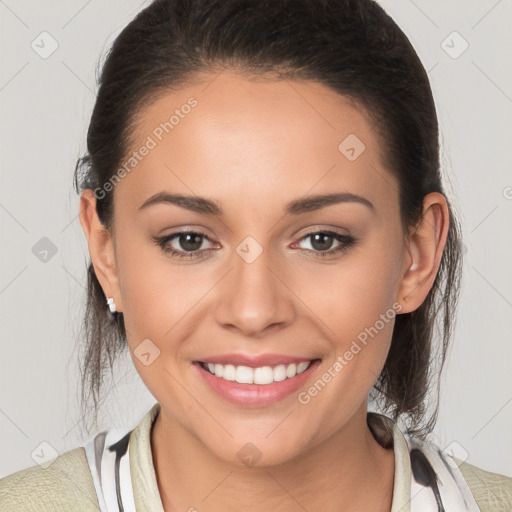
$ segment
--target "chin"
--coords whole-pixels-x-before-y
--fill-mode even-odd
[[[269,427],[266,421],[265,427],[257,430],[264,432],[259,435],[255,433],[255,429],[241,428],[239,432],[235,434],[228,426],[227,430],[234,436],[223,435],[221,439],[212,439],[211,432],[204,432],[205,437],[199,435],[200,439],[212,455],[228,464],[247,468],[256,467],[260,468],[285,464],[300,454],[300,447],[304,445],[304,441],[299,439],[297,429],[291,434],[287,428],[283,428],[281,432],[278,432],[280,427]]]

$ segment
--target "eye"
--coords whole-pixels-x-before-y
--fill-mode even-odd
[[[347,235],[330,231],[316,231],[308,234],[301,238],[301,241],[306,240],[310,240],[309,244],[312,249],[306,249],[307,252],[312,253],[314,257],[324,257],[332,255],[336,253],[341,253],[347,250],[355,244],[356,240],[353,236]],[[338,245],[331,249],[333,242],[338,242]]]
[[[212,242],[208,236],[199,232],[189,231],[181,231],[159,238],[154,236],[153,240],[166,254],[170,254],[172,258],[183,259],[188,259],[202,257],[214,251],[216,249],[206,249],[202,246],[205,241]],[[311,239],[310,243],[311,249],[302,249],[308,253],[312,253],[314,257],[324,257],[343,252],[355,244],[356,239],[352,236],[330,231],[316,231],[307,234],[296,243]],[[331,248],[334,241],[338,244],[333,248]]]
[[[155,243],[159,245],[163,251],[178,259],[183,259],[196,258],[200,254],[209,253],[213,250],[201,248],[205,240],[210,241],[209,237],[199,232],[187,231],[182,231],[171,234],[161,238],[154,238]]]

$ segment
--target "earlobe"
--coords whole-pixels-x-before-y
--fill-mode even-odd
[[[97,214],[96,207],[96,197],[91,189],[86,189],[81,194],[79,216],[80,222],[86,236],[91,260],[96,275],[104,292],[106,297],[113,297],[115,301],[118,313],[122,311],[122,304],[115,257],[114,244],[111,234],[101,222]]]
[[[428,294],[433,284],[438,271],[442,256],[447,240],[449,224],[449,209],[445,198],[441,193],[433,192],[424,197],[422,218],[419,223],[408,237],[407,256],[404,260],[405,267],[397,299],[403,306],[401,313],[411,312],[421,306]]]

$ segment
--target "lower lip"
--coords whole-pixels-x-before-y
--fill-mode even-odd
[[[285,380],[264,385],[252,384],[242,384],[235,381],[229,381],[214,375],[204,369],[200,363],[194,362],[193,366],[196,368],[204,382],[215,392],[220,396],[230,402],[238,405],[253,406],[266,406],[277,402],[285,398],[295,392],[302,387],[311,374],[320,364],[321,360],[313,360],[305,371],[291,378],[286,378]]]

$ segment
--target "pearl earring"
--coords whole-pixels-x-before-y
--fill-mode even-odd
[[[107,304],[109,308],[111,313],[114,314],[116,311],[116,305],[113,297],[111,297],[107,299]]]

